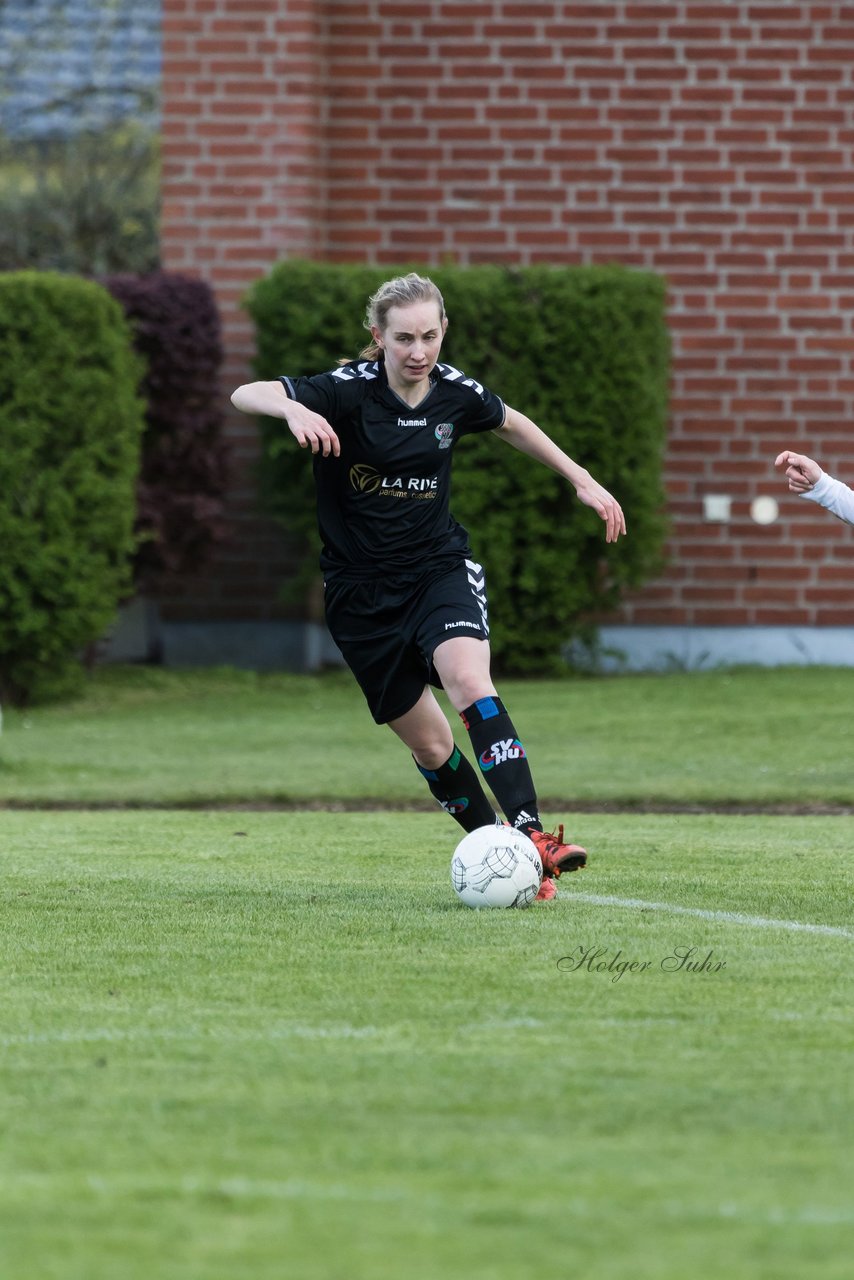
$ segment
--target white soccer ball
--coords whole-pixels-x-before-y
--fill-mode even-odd
[[[540,856],[534,843],[523,833],[508,827],[491,825],[479,828],[467,834],[456,847],[450,869],[452,885],[461,901],[471,908],[527,908],[535,898],[540,886],[543,871]]]

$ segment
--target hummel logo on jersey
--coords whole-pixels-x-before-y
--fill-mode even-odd
[[[525,751],[518,739],[504,739],[492,744],[479,758],[480,769],[485,772],[510,760],[525,758]]]
[[[403,427],[422,427],[427,425],[427,418],[415,419],[403,419],[399,417],[397,421],[397,425]]]

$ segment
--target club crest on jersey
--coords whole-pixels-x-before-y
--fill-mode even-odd
[[[508,761],[525,758],[526,754],[522,745],[518,739],[503,739],[493,744],[479,756],[479,764],[482,771],[486,772],[495,767]]]
[[[454,423],[439,423],[435,429],[434,434],[438,442],[438,448],[443,449],[450,448],[453,442]]]

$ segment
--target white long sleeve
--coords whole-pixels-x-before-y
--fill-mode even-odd
[[[845,484],[822,471],[819,479],[810,491],[800,495],[805,499],[816,502],[847,523],[854,525],[854,490]]]

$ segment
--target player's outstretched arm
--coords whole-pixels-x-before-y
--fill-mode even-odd
[[[775,462],[776,467],[784,471],[790,491],[823,507],[848,524],[854,525],[854,491],[846,484],[823,471],[817,462],[810,458],[787,450],[779,454]]]
[[[621,534],[626,534],[625,517],[619,504],[613,496],[591,476],[587,470],[576,463],[562,450],[531,420],[510,406],[506,406],[505,424],[494,433],[515,448],[547,466],[572,484],[580,501],[594,510],[606,525],[606,542],[615,542]]]
[[[786,449],[778,455],[775,461],[775,468],[783,470],[788,483],[789,490],[801,495],[814,487],[822,477],[822,470],[818,463],[811,458]]]
[[[260,381],[241,385],[231,394],[231,402],[239,411],[253,415],[263,415],[285,420],[291,432],[301,447],[310,447],[313,454],[320,452],[323,456],[340,455],[340,442],[334,430],[325,418],[288,396],[281,382],[277,381]]]

